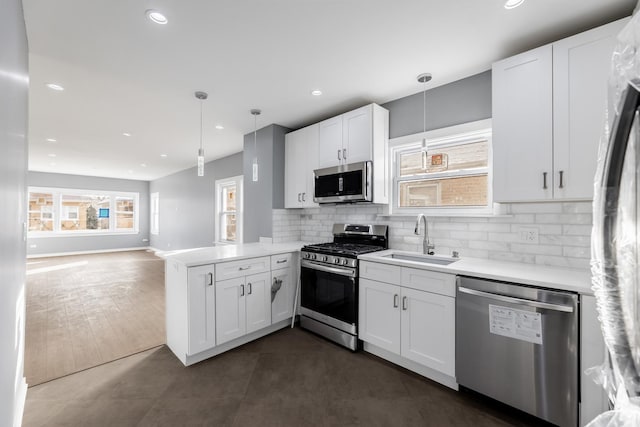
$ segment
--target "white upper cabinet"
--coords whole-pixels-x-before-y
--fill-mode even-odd
[[[547,45],[493,64],[492,83],[494,174],[494,200],[498,201],[543,200],[552,197],[552,148],[551,144],[553,119],[552,104],[552,46]]]
[[[342,115],[342,128],[343,132],[342,141],[342,158],[344,163],[350,163],[373,160],[372,145],[373,123],[373,106],[369,105],[344,114]]]
[[[342,152],[343,146],[342,142],[343,138],[343,116],[337,116],[319,123],[319,136],[318,167],[322,168],[334,166],[344,163],[342,161],[343,156]]]
[[[284,135],[285,137],[285,208],[301,208],[318,206],[313,201],[313,194],[314,182],[313,171],[318,168],[318,157],[312,153],[318,153],[318,123]]]
[[[607,81],[615,37],[628,20],[624,19],[494,63],[493,68],[493,100],[494,200],[499,202],[559,200],[587,200],[593,197],[593,181],[596,167],[598,144],[604,124]]]
[[[628,20],[624,19],[554,43],[554,73],[553,77],[554,93],[554,196],[566,199],[591,199],[593,195],[593,184],[596,167],[599,141],[603,131],[607,98],[607,83],[616,36]]]
[[[384,163],[388,158],[386,154],[381,158],[382,149],[386,150],[388,143],[388,111],[376,104],[370,104],[319,123],[318,167],[323,168],[364,161],[374,161],[374,174],[376,168],[386,170]]]

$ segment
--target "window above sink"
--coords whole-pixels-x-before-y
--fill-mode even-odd
[[[489,119],[407,136],[390,141],[392,165],[392,200],[389,207],[391,214],[408,215],[423,213],[427,215],[470,215],[475,214],[490,215],[495,213],[491,195],[492,181],[491,120]]]

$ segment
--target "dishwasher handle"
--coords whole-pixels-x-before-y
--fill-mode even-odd
[[[519,298],[502,295],[471,289],[460,286],[458,288],[459,292],[471,295],[483,297],[500,301],[513,303],[538,308],[570,313],[574,313],[574,308],[571,306],[559,305]]]

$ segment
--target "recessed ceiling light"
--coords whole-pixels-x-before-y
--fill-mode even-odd
[[[49,153],[51,154],[48,154],[48,157],[55,158],[56,156],[57,155],[53,153]]]
[[[147,164],[145,163],[141,163],[140,166],[144,168],[145,167],[147,167]]]
[[[64,87],[60,85],[53,83],[47,83],[46,86],[51,89],[57,91],[63,91],[64,89]]]
[[[124,131],[123,136],[130,137],[131,135],[130,133],[126,132],[125,133]]]
[[[220,125],[216,125],[215,128],[219,130],[223,130],[224,128],[224,126]]]
[[[47,138],[46,141],[52,143],[58,142],[57,141],[57,140],[53,138]]]
[[[49,162],[50,166],[54,166],[57,164],[54,162],[50,162],[50,164]]]
[[[168,19],[162,13],[155,10],[150,9],[146,11],[146,13],[147,17],[152,21],[158,24],[159,24],[163,25],[168,23]]]
[[[314,96],[318,96],[322,95],[322,91],[320,90],[314,90],[310,93]]]
[[[504,5],[505,8],[508,9],[513,9],[523,4],[524,2],[524,0],[507,0]]]

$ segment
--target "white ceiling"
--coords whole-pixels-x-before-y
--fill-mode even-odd
[[[432,72],[431,88],[490,69],[491,62],[630,14],[636,0],[527,0],[523,6],[510,11],[503,8],[504,0],[141,0],[23,0],[30,52],[30,170],[145,180],[152,180],[195,165],[200,135],[200,102],[193,96],[196,89],[210,93],[204,104],[204,143],[207,162],[242,150],[243,136],[255,127],[249,109],[262,108],[257,127],[275,123],[295,129],[370,102],[382,103],[421,91],[415,77],[421,72]],[[155,25],[144,16],[147,9],[158,9],[170,19],[167,25]],[[44,85],[52,81],[66,88],[56,93]],[[315,98],[309,92],[320,88],[325,94]],[[224,130],[215,129],[216,124],[224,125]]]

